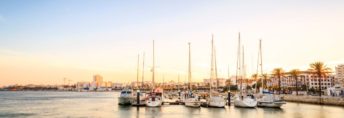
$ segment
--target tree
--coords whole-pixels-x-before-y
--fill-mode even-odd
[[[251,87],[254,87],[256,92],[258,92],[258,90],[260,86],[257,86],[258,82],[259,82],[258,79],[258,74],[254,74],[250,77],[255,80],[256,84],[255,82],[254,86]]]
[[[318,88],[320,98],[322,93],[321,86],[321,78],[323,77],[325,78],[328,73],[330,73],[331,70],[322,62],[315,62],[310,64],[310,69],[309,69],[311,73],[317,76],[318,80],[318,86],[319,86]]]
[[[275,68],[273,71],[273,75],[278,78],[278,94],[280,94],[281,86],[281,77],[284,76],[284,70],[281,68]]]
[[[298,76],[300,75],[300,71],[298,69],[294,69],[289,72],[291,75],[295,80],[295,85],[296,95],[298,95]]]

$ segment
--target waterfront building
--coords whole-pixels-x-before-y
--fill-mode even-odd
[[[318,89],[319,85],[318,77],[314,74],[309,71],[301,71],[299,76],[298,77],[298,82],[297,80],[298,87],[300,87],[304,86],[309,89]],[[285,73],[283,77],[281,77],[281,88],[289,88],[296,87],[295,81],[296,81],[294,77],[289,73]],[[320,78],[321,82],[321,86],[323,90],[328,88],[334,86],[335,82],[335,78],[334,75],[327,75],[326,77],[322,77]],[[269,86],[278,86],[278,78],[271,75],[267,84]]]
[[[344,86],[344,64],[342,64],[335,67],[335,77],[337,81],[336,82],[336,83],[341,85]]]

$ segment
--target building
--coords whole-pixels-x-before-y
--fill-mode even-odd
[[[335,67],[335,77],[337,81],[335,82],[337,83],[343,86],[344,86],[344,64],[342,64]]]
[[[301,71],[299,76],[298,77],[298,82],[297,80],[298,87],[305,86],[309,89],[318,89],[319,85],[318,77],[312,73],[308,71]],[[296,87],[296,81],[294,77],[289,73],[285,73],[283,77],[281,77],[281,88],[285,88]],[[332,75],[328,75],[328,76],[320,78],[321,82],[321,87],[323,90],[328,88],[334,86],[335,82],[335,77]],[[278,78],[274,76],[270,76],[270,81],[268,81],[267,85],[270,86],[278,86]]]
[[[91,83],[95,84],[95,87],[98,88],[102,86],[103,84],[103,77],[101,75],[97,74],[98,75],[94,75],[93,80],[93,82]]]

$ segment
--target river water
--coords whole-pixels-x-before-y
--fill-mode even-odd
[[[292,103],[288,103],[280,109],[266,108],[255,108],[251,109],[243,108],[237,108],[233,106],[228,106],[225,108],[189,108],[182,105],[164,105],[158,108],[122,106],[118,106],[117,97],[119,96],[119,92],[12,92],[0,91],[0,117],[19,117],[17,118],[28,117],[36,118],[45,117],[82,117],[127,118],[344,118],[344,107],[331,106],[306,104]]]

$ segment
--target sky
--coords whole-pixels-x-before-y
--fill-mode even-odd
[[[240,32],[245,51],[245,61],[248,75],[256,72],[259,39],[262,39],[263,53],[263,64],[264,72],[269,73],[274,68],[281,67],[287,71],[294,68],[307,69],[310,63],[317,61],[322,61],[329,67],[333,68],[338,64],[344,64],[344,1],[338,0],[327,1],[321,0],[290,0],[286,1],[266,0],[235,1],[228,0],[102,0],[0,0],[0,86],[19,84],[46,84],[55,85],[63,83],[63,77],[74,82],[83,81],[92,81],[93,75],[98,74],[102,75],[105,81],[120,82],[127,83],[136,80],[138,54],[140,57],[140,68],[142,68],[142,57],[145,52],[145,60],[144,73],[145,81],[151,81],[152,53],[152,41],[155,40],[156,64],[156,82],[177,80],[179,74],[181,81],[185,81],[187,76],[188,60],[188,42],[191,42],[192,68],[192,81],[200,81],[210,77],[211,41],[211,35],[214,35],[218,68],[218,76],[226,78],[230,75],[235,75],[238,39],[238,33]]]

